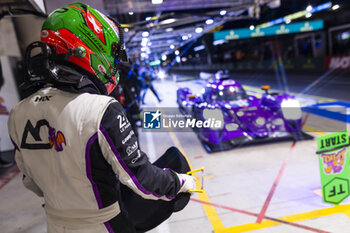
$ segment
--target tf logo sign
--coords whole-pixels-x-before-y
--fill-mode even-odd
[[[157,111],[144,111],[143,114],[143,128],[146,129],[160,129],[161,127],[161,111],[160,113],[158,109]]]
[[[350,195],[350,183],[349,162],[350,164],[349,155],[349,149],[348,151],[349,143],[349,131],[343,131],[322,136],[317,138],[318,144],[318,148],[319,160],[321,179],[322,191],[322,195],[324,202],[329,203],[336,205],[340,203]]]

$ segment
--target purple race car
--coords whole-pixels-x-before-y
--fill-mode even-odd
[[[247,95],[241,84],[226,76],[221,77],[210,80],[202,91],[202,95],[194,95],[189,88],[181,88],[177,90],[177,100],[181,112],[190,115],[198,121],[208,122],[207,127],[195,127],[196,132],[205,149],[209,152],[221,151],[248,144],[285,139],[299,140],[304,139],[310,139],[310,136],[302,132],[302,114],[299,102],[292,96],[288,94],[269,93],[269,86],[263,86],[262,88],[265,92],[260,99],[254,96]]]

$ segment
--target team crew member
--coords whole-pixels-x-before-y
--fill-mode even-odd
[[[160,102],[162,101],[159,96],[153,85],[153,81],[156,80],[155,74],[153,69],[151,68],[149,64],[146,64],[146,65],[141,72],[141,77],[143,81],[143,89],[142,100],[142,104],[145,104],[145,97],[148,90],[149,89],[151,90],[156,97],[159,103]]]
[[[26,87],[30,95],[12,109],[8,123],[10,136],[15,146],[17,165],[24,174],[23,182],[26,187],[45,199],[48,233],[89,233],[136,232],[137,227],[132,222],[123,206],[121,188],[122,184],[144,199],[149,199],[170,201],[186,191],[195,187],[195,179],[191,176],[177,173],[170,169],[162,169],[150,163],[146,155],[139,148],[135,134],[123,112],[122,106],[114,99],[107,96],[115,87],[118,82],[117,64],[126,59],[121,28],[119,24],[86,4],[73,3],[51,13],[43,25],[41,33],[41,42],[36,42],[28,47],[25,58],[27,72]],[[40,53],[35,55],[32,51],[40,49]]]

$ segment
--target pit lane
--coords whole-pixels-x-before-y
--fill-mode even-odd
[[[334,127],[339,125],[339,121],[319,115],[310,114],[304,127],[305,131],[314,136],[313,140],[297,142],[292,150],[293,142],[283,142],[249,146],[221,152],[208,154],[204,149],[198,139],[193,132],[140,132],[140,146],[149,156],[151,161],[155,161],[169,147],[174,145],[181,149],[188,158],[193,168],[205,167],[204,180],[204,194],[193,194],[192,200],[184,210],[171,216],[172,217],[150,233],[170,233],[253,232],[298,232],[349,232],[350,202],[347,198],[340,206],[333,206],[322,202],[319,170],[316,154],[316,137],[330,131]],[[6,176],[6,184],[0,191],[0,217],[2,224],[1,232],[12,233],[16,232],[37,233],[46,232],[46,220],[42,205],[42,200],[24,188],[21,181],[21,175],[14,171]],[[163,101],[158,103],[153,95],[148,93],[146,97],[147,104],[143,106],[176,107],[176,88],[186,86],[199,93],[202,83],[197,80],[185,82],[176,82],[172,80],[162,80],[154,84]],[[331,102],[336,100],[312,96],[307,96],[302,98],[304,105],[309,104]],[[261,91],[257,87],[245,86],[249,94],[261,95]],[[261,223],[257,223],[260,214]]]
[[[336,207],[323,203],[320,194],[320,178],[316,152],[316,137],[332,130],[333,126],[349,127],[344,123],[325,117],[312,114],[310,113],[303,129],[315,137],[311,140],[298,142],[294,146],[293,142],[282,142],[250,146],[227,151],[209,154],[205,151],[194,133],[171,132],[167,133],[147,133],[147,138],[152,138],[156,146],[153,150],[145,137],[141,137],[141,147],[147,152],[155,151],[157,155],[161,154],[170,146],[174,144],[182,149],[188,157],[192,167],[196,168],[201,166],[205,167],[204,183],[205,195],[195,194],[188,207],[182,213],[176,213],[158,229],[151,232],[213,232],[246,232],[250,231],[261,232],[346,232],[345,228],[350,226],[347,217],[347,208],[350,204],[349,200],[344,201],[341,205]],[[154,84],[164,101],[157,104],[154,97],[149,95],[146,100],[147,106],[170,107],[176,107],[176,89],[185,86],[191,88],[195,93],[199,93],[202,86],[202,81],[196,80],[176,83],[176,88],[169,89],[168,86],[175,86],[174,81],[165,80]],[[300,99],[305,105],[320,102],[330,102],[334,99],[311,96],[304,96]],[[258,87],[245,86],[249,94],[262,95]]]

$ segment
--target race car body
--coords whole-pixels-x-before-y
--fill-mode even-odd
[[[225,150],[248,144],[284,139],[289,139],[298,140],[308,138],[311,136],[302,133],[302,114],[299,102],[291,95],[287,94],[269,93],[269,86],[263,86],[262,88],[265,92],[260,99],[252,95],[248,95],[240,83],[228,77],[214,78],[208,82],[200,95],[194,95],[189,88],[181,88],[177,90],[177,101],[182,112],[187,114],[191,114],[193,118],[205,121],[211,118],[222,122],[221,127],[217,128],[199,128],[195,129],[206,150],[210,152]]]

